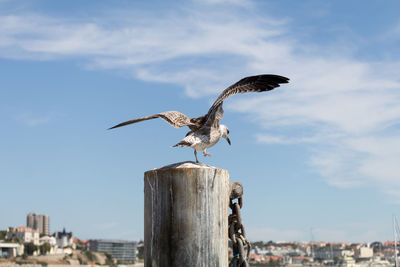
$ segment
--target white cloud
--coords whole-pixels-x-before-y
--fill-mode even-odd
[[[400,159],[400,145],[398,145],[398,138],[400,115],[400,85],[399,78],[392,73],[392,69],[397,63],[386,63],[362,62],[349,58],[324,58],[317,55],[306,59],[291,54],[291,62],[285,66],[287,70],[280,73],[289,73],[292,84],[284,88],[279,88],[275,92],[254,98],[249,99],[239,98],[230,102],[229,107],[234,110],[253,114],[256,122],[260,123],[268,131],[285,133],[280,135],[261,133],[257,134],[257,140],[262,143],[288,144],[301,143],[308,143],[313,155],[309,162],[311,167],[318,171],[330,185],[341,187],[359,186],[363,185],[374,186],[384,192],[393,187],[400,188],[396,178],[400,170],[397,163]],[[265,62],[265,69],[271,62]],[[400,199],[398,192],[396,197]]]
[[[281,35],[284,24],[282,20],[275,20],[258,17],[238,17],[240,12],[231,7],[229,12],[219,12],[225,8],[222,4],[212,8],[201,5],[170,12],[158,17],[143,14],[115,13],[110,17],[88,21],[76,19],[56,18],[29,14],[0,16],[0,56],[19,59],[36,59],[45,60],[69,57],[82,57],[87,58],[89,66],[112,69],[122,69],[146,80],[177,83],[185,87],[188,94],[192,96],[198,96],[218,91],[226,83],[246,74],[252,73],[248,63],[238,69],[238,64],[243,64],[248,57],[258,58],[259,48],[266,49],[275,57],[282,53],[287,53],[285,46],[275,42],[264,42],[269,38],[273,39]],[[131,17],[129,21],[122,19],[118,24],[116,16],[127,16]]]
[[[321,142],[325,139],[326,139],[327,134],[329,136],[329,133],[324,134],[319,134],[321,135],[295,137],[293,138],[281,136],[266,134],[260,134],[256,135],[256,138],[257,142],[268,144],[283,144],[288,145],[288,144],[309,143],[316,143]]]
[[[370,182],[381,187],[386,192],[391,192],[390,194],[395,196],[398,202],[400,199],[400,182],[398,174],[400,173],[400,136],[387,136],[382,135],[378,136],[371,136],[347,140],[349,147],[353,150],[363,154],[364,158],[360,160],[357,171],[365,177],[370,180]]]
[[[264,128],[257,136],[258,142],[282,144],[307,143],[313,154],[308,163],[330,184],[338,187],[373,185],[392,196],[400,186],[395,176],[399,173],[400,146],[398,137],[400,116],[400,80],[398,73],[400,62],[367,62],[352,57],[353,43],[348,51],[343,45],[319,46],[312,43],[305,43],[300,39],[296,40],[288,20],[277,19],[257,11],[249,1],[232,1],[239,5],[229,5],[229,12],[220,12],[226,8],[225,1],[207,1],[212,7],[195,2],[176,10],[170,10],[161,14],[141,14],[128,11],[111,12],[102,18],[78,19],[48,17],[32,14],[13,14],[0,16],[0,56],[9,58],[50,60],[68,57],[83,58],[87,60],[87,66],[93,68],[122,69],[143,80],[178,84],[184,87],[189,96],[196,97],[216,93],[232,82],[246,75],[265,72],[282,74],[291,78],[291,83],[268,94],[232,99],[226,104],[229,109],[250,114],[252,119]],[[278,135],[270,134],[277,129],[284,134]]]

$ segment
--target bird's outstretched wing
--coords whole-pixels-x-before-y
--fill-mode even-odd
[[[176,128],[179,128],[185,126],[192,126],[193,124],[190,120],[190,118],[183,114],[177,111],[169,111],[161,113],[160,113],[148,116],[146,116],[123,122],[108,129],[112,129],[131,124],[143,121],[157,118],[161,118],[163,119],[171,125]]]
[[[262,75],[250,76],[242,79],[224,90],[210,108],[206,116],[205,125],[210,126],[214,124],[219,124],[219,121],[222,119],[223,113],[222,105],[224,100],[230,96],[249,92],[261,92],[273,90],[275,88],[280,86],[280,84],[289,82],[289,78],[277,75],[267,74]]]

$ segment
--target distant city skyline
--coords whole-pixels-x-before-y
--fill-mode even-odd
[[[211,157],[199,156],[200,162],[228,170],[232,181],[242,182],[244,189],[243,220],[249,240],[311,241],[310,228],[316,241],[370,242],[392,240],[392,214],[400,215],[400,107],[400,45],[400,1],[316,1],[197,0],[183,1],[112,1],[57,1],[41,0],[23,1],[0,0],[0,149],[0,203],[0,229],[26,224],[26,214],[33,211],[51,216],[51,232],[66,228],[82,239],[115,239],[138,240],[143,239],[143,172],[173,163],[193,159],[193,151],[173,147],[188,130],[174,129],[162,121],[153,120],[111,131],[105,130],[117,123],[140,116],[176,109],[191,117],[204,113],[222,90],[243,77],[264,73],[278,74],[290,78],[290,83],[266,94],[233,96],[224,103],[225,114],[222,123],[229,125],[231,146],[222,141],[210,149]]]
[[[26,226],[33,229],[38,230],[40,234],[49,235],[50,233],[50,227],[49,216],[47,215],[37,214],[33,212],[31,212],[27,214],[26,222]]]

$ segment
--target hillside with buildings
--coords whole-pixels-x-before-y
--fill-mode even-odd
[[[343,243],[321,242],[276,242],[271,241],[267,242],[253,242],[253,247],[250,254],[250,262],[254,264],[262,264],[270,266],[330,266],[353,267],[365,267],[378,266],[383,267],[394,266],[395,258],[395,249],[394,242],[388,241],[383,243],[379,242],[367,243]]]
[[[0,230],[0,265],[10,264],[14,263],[21,264],[40,264],[44,265],[51,264],[64,264],[73,265],[92,264],[111,265],[119,263],[127,264],[136,262],[136,241],[114,240],[95,239],[87,240],[81,240],[73,236],[73,232],[68,232],[65,228],[61,231],[50,232],[50,221],[49,216],[32,213],[27,214],[26,226],[9,227],[4,230]]]
[[[138,243],[134,241],[98,239],[81,240],[65,229],[51,233],[49,216],[30,213],[27,216],[26,226],[9,227],[0,231],[0,265],[25,264],[37,264],[46,265],[51,264],[74,265],[103,265],[130,264],[143,259],[143,242]],[[394,266],[395,258],[395,245],[394,241],[366,243],[343,243],[321,242],[266,242],[261,241],[252,243],[249,260],[252,266],[325,266],[356,267],[385,267]],[[233,256],[231,248],[229,257]]]

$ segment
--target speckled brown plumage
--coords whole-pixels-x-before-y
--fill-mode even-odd
[[[146,116],[127,121],[114,126],[108,129],[112,129],[131,124],[146,120],[154,119],[157,118],[161,118],[168,122],[171,125],[176,128],[179,128],[185,126],[190,126],[193,124],[190,120],[190,118],[183,114],[177,111],[169,111],[161,113],[160,113],[148,116]]]
[[[185,138],[174,146],[190,146],[195,150],[196,160],[197,162],[197,157],[196,150],[203,150],[203,155],[211,155],[205,151],[206,149],[216,144],[222,136],[224,138],[230,143],[228,136],[229,132],[228,128],[224,125],[220,125],[220,121],[223,116],[223,101],[232,95],[250,92],[260,92],[269,91],[280,86],[280,84],[288,83],[289,79],[280,75],[263,74],[244,78],[225,89],[216,100],[205,115],[194,118],[190,118],[178,111],[170,111],[142,117],[123,122],[108,129],[112,129],[150,119],[161,118],[174,127],[179,128],[187,125],[191,131],[187,134]]]

